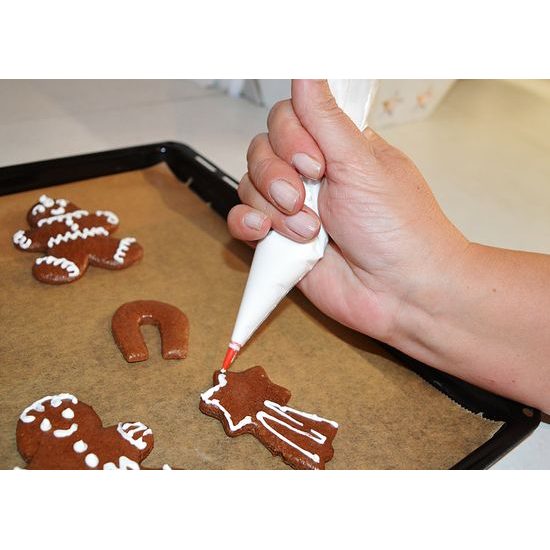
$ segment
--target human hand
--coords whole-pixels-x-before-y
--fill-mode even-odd
[[[391,344],[401,309],[419,293],[424,297],[433,282],[439,283],[467,247],[468,242],[443,214],[426,182],[412,161],[369,128],[362,134],[336,104],[326,81],[292,81],[292,99],[275,104],[268,117],[268,133],[256,136],[251,142],[248,153],[248,171],[239,185],[239,196],[243,204],[234,207],[228,216],[228,227],[234,237],[247,241],[257,241],[273,229],[294,240],[304,242],[314,237],[319,229],[319,217],[304,204],[304,188],[300,175],[315,179],[326,178],[319,195],[319,216],[331,239],[324,257],[299,284],[299,288],[321,311],[347,326]]]

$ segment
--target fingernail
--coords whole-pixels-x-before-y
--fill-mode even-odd
[[[319,225],[318,219],[309,214],[304,211],[301,211],[296,214],[285,219],[286,226],[292,231],[304,238],[311,239],[317,232]]]
[[[272,182],[269,188],[269,193],[272,198],[279,206],[288,211],[292,211],[295,206],[299,196],[298,192],[289,182],[282,180],[277,180]]]
[[[311,157],[304,153],[296,153],[292,158],[292,162],[295,168],[303,175],[313,179],[318,179],[320,175],[321,169],[321,165]]]
[[[264,221],[265,221],[265,216],[259,213],[255,212],[248,212],[244,217],[243,221],[245,225],[251,229],[256,230],[260,230]]]

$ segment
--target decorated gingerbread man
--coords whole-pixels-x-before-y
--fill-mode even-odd
[[[61,284],[75,281],[84,275],[89,265],[115,270],[128,267],[143,257],[143,250],[133,237],[118,239],[109,236],[117,229],[119,222],[118,217],[110,211],[98,211],[91,213],[64,199],[54,199],[43,194],[37,203],[28,212],[27,219],[31,229],[17,231],[13,237],[13,244],[21,250],[35,252],[45,252],[44,256],[37,258],[33,267],[33,275],[41,282],[52,284]]]
[[[215,372],[214,377],[214,386],[201,395],[199,407],[202,412],[220,420],[227,435],[233,437],[247,433],[252,434],[275,455],[280,455],[285,463],[294,468],[303,469],[324,469],[325,465],[333,456],[332,442],[338,430],[338,423],[315,415],[297,410],[286,405],[292,396],[288,390],[271,382],[263,368],[257,366],[242,372]]]
[[[152,430],[140,422],[119,423],[115,426],[104,428],[99,417],[90,406],[78,400],[74,395],[64,393],[57,395],[43,397],[24,409],[17,424],[16,437],[19,452],[27,464],[26,469],[106,469],[140,470],[140,464],[152,451],[154,443]]]

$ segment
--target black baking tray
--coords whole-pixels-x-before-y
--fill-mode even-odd
[[[8,194],[141,169],[165,162],[176,176],[205,201],[221,216],[226,217],[230,209],[239,202],[236,190],[237,182],[214,164],[187,145],[175,142],[165,142],[10,166],[0,168],[0,195]],[[516,402],[496,395],[424,364],[388,346],[382,346],[401,364],[412,370],[455,402],[471,411],[488,419],[505,423],[492,438],[454,465],[452,469],[482,469],[490,466],[530,434],[540,424],[541,416],[539,411]]]

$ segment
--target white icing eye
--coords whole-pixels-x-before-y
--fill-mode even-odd
[[[78,440],[80,441],[75,442],[73,446],[73,450],[78,453],[82,453],[86,451],[88,447],[88,445],[82,440]]]
[[[45,207],[41,204],[38,204],[34,206],[31,212],[33,216],[34,216],[40,213],[44,213],[46,211]]]
[[[40,196],[39,201],[41,203],[47,208],[49,208],[53,207],[55,203],[53,199],[50,197],[44,194],[45,195]]]
[[[87,466],[91,468],[95,468],[97,467],[99,463],[99,459],[98,458],[95,454],[91,453],[89,453],[85,458],[85,462]]]
[[[66,207],[68,203],[68,201],[64,199],[57,199],[55,202],[60,206],[62,207]]]
[[[62,414],[63,418],[67,419],[71,419],[74,418],[74,412],[71,408],[67,408],[63,410],[61,414]]]
[[[44,432],[49,431],[52,427],[51,423],[48,418],[44,418],[41,423],[40,425],[40,429]]]

